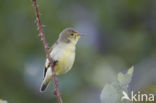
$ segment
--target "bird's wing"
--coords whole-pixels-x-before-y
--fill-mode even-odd
[[[46,59],[44,71],[43,76],[45,77],[47,70],[50,66],[49,60],[47,59]],[[56,45],[56,44],[57,43],[53,44],[49,50],[50,54],[51,53],[53,49]]]

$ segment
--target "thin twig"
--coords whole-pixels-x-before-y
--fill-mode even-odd
[[[54,68],[54,64],[49,52],[49,47],[44,34],[43,29],[43,25],[41,24],[39,11],[38,8],[38,3],[37,5],[36,0],[32,0],[34,8],[35,8],[36,18],[36,22],[38,27],[39,35],[44,46],[45,52],[46,52],[46,56],[48,59],[50,63],[50,65],[52,72],[52,77],[54,81],[54,85],[57,98],[59,103],[63,103],[60,91],[59,92],[59,88],[57,84],[57,80],[56,73]]]

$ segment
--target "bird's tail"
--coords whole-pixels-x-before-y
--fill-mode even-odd
[[[40,92],[41,92],[45,91],[50,81],[51,80],[46,80],[46,79],[45,77],[42,83],[40,88]]]

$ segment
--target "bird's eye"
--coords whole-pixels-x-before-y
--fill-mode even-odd
[[[74,34],[71,34],[72,37]]]

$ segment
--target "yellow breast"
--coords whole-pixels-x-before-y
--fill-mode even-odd
[[[70,48],[66,46],[62,46],[62,47],[57,49],[52,57],[56,60],[58,61],[55,67],[56,74],[59,75],[69,71],[71,69],[75,59],[75,50],[71,49],[71,46]]]

